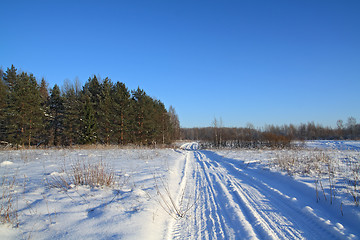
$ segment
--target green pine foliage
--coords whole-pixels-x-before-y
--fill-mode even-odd
[[[4,74],[1,68],[0,70],[0,141],[5,141],[6,137],[6,114],[7,100],[8,90],[6,85],[4,81],[3,80],[3,76]]]
[[[63,134],[62,145],[70,146],[76,144],[80,144],[81,134],[81,115],[83,104],[81,100],[81,94],[80,90],[75,87],[77,86],[71,85],[67,85],[63,93],[64,103],[64,118],[63,122],[64,126]]]
[[[61,139],[63,139],[64,123],[64,112],[65,114],[64,100],[62,96],[61,95],[60,89],[56,83],[51,91],[51,94],[49,100],[49,104],[50,116],[49,114],[50,119],[49,123],[50,131],[50,135],[52,138],[53,145],[56,146],[61,144]]]
[[[117,82],[112,88],[110,95],[112,99],[110,109],[110,114],[109,118],[111,119],[110,124],[112,131],[112,137],[113,143],[118,144],[125,144],[129,143],[134,142],[133,131],[132,129],[135,122],[133,117],[133,113],[130,93],[126,87],[124,83]]]
[[[40,106],[42,111],[44,115],[43,120],[43,128],[41,132],[39,134],[39,139],[41,139],[40,143],[37,144],[42,145],[48,145],[50,141],[51,136],[49,135],[50,129],[50,119],[51,121],[50,115],[51,117],[49,102],[49,98],[48,85],[44,78],[41,81],[39,90],[40,92],[41,102]]]
[[[89,96],[85,95],[84,98],[84,102],[80,120],[81,122],[81,143],[84,144],[93,144],[97,142],[97,123],[95,115],[95,111],[93,105]]]
[[[100,97],[99,105],[98,124],[98,130],[97,134],[98,138],[98,141],[103,144],[109,144],[113,134],[113,130],[111,127],[112,119],[112,115],[114,114],[111,114],[112,108],[112,104],[111,91],[113,87],[113,85],[110,79],[106,78],[105,78],[101,86]]]
[[[73,84],[66,82],[62,90],[58,85],[54,85],[49,94],[47,82],[43,79],[38,83],[33,75],[23,72],[19,74],[13,64],[6,72],[0,71],[0,141],[8,142],[15,146],[37,146],[41,145],[56,146],[68,146],[80,144],[130,144],[147,145],[166,144],[175,139],[175,128],[174,121],[178,122],[177,116],[171,106],[171,112],[167,111],[163,103],[159,100],[154,99],[149,96],[140,88],[130,92],[124,83],[118,82],[114,83],[108,78],[101,80],[96,76],[90,77],[82,88],[77,83]]]
[[[17,76],[14,78],[12,70],[8,70],[5,78],[9,88],[7,105],[6,110],[6,126],[8,141],[17,145],[33,145],[41,142],[40,135],[44,128],[43,121],[44,117],[44,113],[41,108],[41,98],[39,88],[35,78],[32,74],[28,74],[24,72],[15,75]]]
[[[9,67],[3,77],[3,79],[5,82],[10,91],[14,88],[15,83],[17,79],[17,69],[12,65],[10,69]]]

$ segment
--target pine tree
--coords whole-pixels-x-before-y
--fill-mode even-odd
[[[112,135],[115,142],[119,144],[124,144],[129,143],[134,141],[132,134],[132,127],[133,123],[132,119],[131,110],[130,93],[126,87],[124,83],[117,82],[113,87],[111,93],[112,104],[110,113],[111,113],[110,120],[111,118],[111,127],[113,131]]]
[[[17,69],[16,69],[13,64],[10,69],[9,67],[3,77],[3,79],[10,90],[11,92],[14,89],[16,81],[17,81]]]
[[[42,141],[45,145],[48,145],[50,140],[50,133],[49,135],[50,129],[50,116],[49,99],[48,84],[43,77],[40,84],[39,90],[41,101],[41,111],[42,111],[44,115],[43,122],[43,131],[38,134],[40,134],[39,136]]]
[[[81,113],[83,112],[83,108],[81,100],[81,92],[73,85],[65,85],[65,89],[63,94],[64,102],[64,118],[63,123],[64,127],[63,134],[63,139],[62,141],[64,145],[82,144],[81,137],[82,133],[81,128]]]
[[[101,85],[97,77],[94,75],[93,77],[88,79],[87,83],[84,86],[82,92],[83,98],[83,102],[82,127],[82,140],[85,144],[92,143],[96,143],[98,140],[98,133],[97,133],[100,110],[101,92]]]
[[[51,144],[55,145],[92,144],[98,142],[108,144],[114,143],[121,144],[134,143],[146,145],[160,143],[168,143],[176,134],[174,129],[179,125],[176,113],[170,108],[171,113],[167,112],[163,103],[150,97],[140,88],[130,93],[123,82],[114,84],[107,77],[100,83],[96,75],[90,78],[81,90],[79,84],[72,85],[66,84],[62,94],[57,84],[52,88],[49,95],[47,82],[42,78],[40,86],[33,75],[23,72],[19,75],[16,68],[12,65],[4,74],[0,68],[0,141],[4,140],[18,145]]]
[[[47,101],[49,96],[48,89],[48,83],[44,80],[46,79],[42,78],[39,89],[40,94],[42,101],[42,102],[46,102]]]
[[[15,110],[15,105],[12,99],[14,95],[14,92],[15,84],[17,80],[17,70],[12,64],[11,68],[7,68],[7,71],[2,75],[2,79],[5,86],[6,95],[2,96],[5,97],[5,108],[3,112],[2,111],[3,117],[3,133],[4,131],[6,141],[13,143],[15,143],[16,132],[16,128],[14,124],[13,125],[13,120],[15,120],[16,114]]]
[[[65,110],[64,105],[64,101],[62,97],[60,91],[60,89],[56,83],[51,91],[50,100],[49,98],[50,118],[50,123],[51,135],[53,139],[53,145],[57,146],[57,145],[61,144],[61,141],[64,128],[63,122],[64,120],[64,112]]]
[[[147,143],[145,126],[144,125],[146,112],[146,98],[147,98],[146,94],[142,89],[138,88],[137,90],[133,90],[132,93],[132,109],[134,120],[132,127],[133,134],[134,138],[134,142],[138,144],[143,144]]]
[[[97,110],[99,106],[101,98],[101,85],[97,77],[95,75],[91,78],[89,78],[83,89],[83,93],[89,96],[91,102],[95,108]]]
[[[159,142],[165,142],[165,134],[164,129],[166,129],[165,125],[167,120],[166,110],[163,104],[159,101],[155,100],[150,97],[142,90],[139,88],[132,92],[132,102],[135,124],[133,125],[133,129],[135,137],[135,142],[139,144],[146,145],[153,144]]]
[[[157,100],[153,100],[154,107],[153,112],[154,110],[154,115],[152,119],[150,119],[151,121],[153,134],[151,135],[153,143],[160,143],[164,144],[169,142],[169,136],[168,132],[169,126],[169,116],[164,105],[161,101]]]
[[[34,144],[35,145],[41,144],[45,141],[41,138],[41,134],[45,131],[45,127],[43,123],[44,121],[45,114],[42,109],[42,100],[40,92],[40,87],[35,77],[31,74],[29,76],[29,89],[27,98],[30,103],[29,120],[30,136],[28,136],[28,145]]]
[[[97,122],[98,124],[98,139],[101,143],[110,144],[113,132],[112,125],[112,113],[111,113],[113,101],[111,97],[111,93],[113,86],[112,82],[109,78],[105,78],[102,84],[101,85],[101,89],[100,96],[101,96],[99,105],[98,118]]]
[[[83,110],[81,116],[81,140],[80,140],[82,144],[93,144],[97,142],[97,126],[94,108],[90,98],[88,95],[84,95]]]
[[[7,87],[4,82],[3,79],[3,72],[1,68],[0,70],[0,141],[7,141],[6,126],[6,117],[7,99],[8,94]]]
[[[39,136],[41,131],[43,131],[43,120],[44,114],[41,109],[41,98],[38,85],[35,78],[32,74],[29,75],[23,72],[14,79],[8,75],[5,77],[9,84],[10,88],[8,111],[8,134],[10,141],[18,145],[25,145],[37,144],[42,141]],[[10,78],[12,82],[9,82]]]

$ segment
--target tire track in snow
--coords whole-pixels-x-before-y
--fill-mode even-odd
[[[269,186],[253,176],[251,176],[247,173],[246,169],[242,170],[237,168],[232,164],[225,161],[220,161],[220,157],[211,152],[205,152],[206,157],[211,160],[210,162],[217,166],[218,171],[223,177],[223,181],[226,180],[229,187],[234,189],[233,194],[237,196],[238,202],[245,214],[253,224],[256,232],[259,233],[261,239],[302,239],[306,238],[337,239],[342,239],[346,237],[332,228],[319,223],[318,219],[305,214],[303,209],[297,207],[290,199],[286,199],[284,195]]]
[[[188,179],[188,174],[190,166],[188,165],[190,164],[189,157],[190,152],[187,152],[185,156],[185,161],[182,175],[180,181],[179,186],[177,190],[177,194],[175,199],[175,204],[177,204],[177,207],[181,208],[180,204],[181,200],[184,196]],[[176,224],[176,220],[175,219],[171,219],[168,226],[167,237],[167,239],[171,239],[176,236],[180,235],[180,233],[181,227]]]
[[[205,217],[203,219],[205,228],[202,229],[201,235],[207,238],[212,239],[218,239],[216,238],[225,239],[229,239],[230,235],[228,232],[228,228],[227,215],[222,214],[222,210],[224,206],[222,201],[218,201],[217,193],[213,187],[213,181],[210,176],[204,165],[200,163],[201,167],[200,178],[204,185],[203,189],[205,190],[203,195],[205,200],[200,203],[205,204],[205,208],[201,210],[206,213],[202,215]],[[198,184],[197,187],[198,191],[201,191],[202,188]],[[196,159],[199,159],[199,156],[196,156]]]
[[[217,176],[213,174],[201,152],[195,151],[189,159],[192,163],[193,179],[188,180],[189,184],[191,182],[191,189],[189,188],[187,193],[192,192],[196,192],[199,196],[196,201],[196,205],[192,210],[190,215],[186,218],[178,220],[173,227],[171,235],[168,235],[168,239],[182,239],[186,238],[195,239],[237,239],[240,235],[242,239],[256,239],[256,235],[253,231],[251,226],[238,208],[236,204],[231,204],[227,198],[228,194],[226,187],[219,187],[217,183],[218,181]]]
[[[307,214],[288,197],[254,176],[246,168],[242,169],[235,166],[233,162],[222,161],[221,157],[212,152],[204,151],[188,151],[186,157],[185,172],[183,177],[187,177],[186,183],[185,195],[196,199],[196,203],[186,217],[175,221],[169,225],[168,234],[168,239],[317,239],[343,239],[347,237],[326,226],[310,214]]]

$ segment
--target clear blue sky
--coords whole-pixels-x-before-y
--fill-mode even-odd
[[[131,89],[141,87],[151,96],[160,99],[167,106],[174,105],[183,127],[209,126],[214,118],[221,118],[225,126],[244,126],[249,122],[258,127],[268,124],[286,124],[313,121],[324,125],[335,126],[338,119],[346,120],[350,115],[360,121],[360,0],[354,0],[263,0],[189,1],[185,0],[141,1],[134,0],[120,1],[31,1],[1,0],[0,27],[0,66],[5,70],[13,64],[19,69],[32,73],[40,80],[43,76],[51,87],[56,83],[61,86],[65,79],[74,80],[77,76],[83,85],[92,74],[123,82]]]

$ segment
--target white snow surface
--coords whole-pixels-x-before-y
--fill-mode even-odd
[[[1,168],[2,167],[6,166],[11,165],[14,163],[10,161],[4,161],[0,163]]]
[[[360,239],[360,208],[354,205],[344,186],[340,184],[337,194],[332,204],[321,195],[320,200],[316,202],[315,185],[315,176],[308,174],[289,174],[278,169],[271,162],[274,157],[286,151],[289,156],[293,153],[289,150],[200,150],[198,143],[186,143],[178,149],[139,149],[35,150],[0,151],[0,173],[2,178],[16,178],[16,187],[12,189],[18,212],[18,227],[7,224],[0,224],[0,239]],[[113,187],[71,186],[68,190],[52,187],[48,184],[55,177],[64,176],[64,171],[77,161],[94,162],[102,161],[110,166],[117,176],[117,184]],[[307,154],[315,149],[322,149],[341,162],[348,157],[359,161],[359,142],[342,142],[314,141],[306,143],[306,149],[295,152],[306,159]],[[349,175],[345,173],[334,178],[339,183]],[[328,187],[324,182],[324,193],[328,194]],[[337,169],[343,169],[340,162]]]

